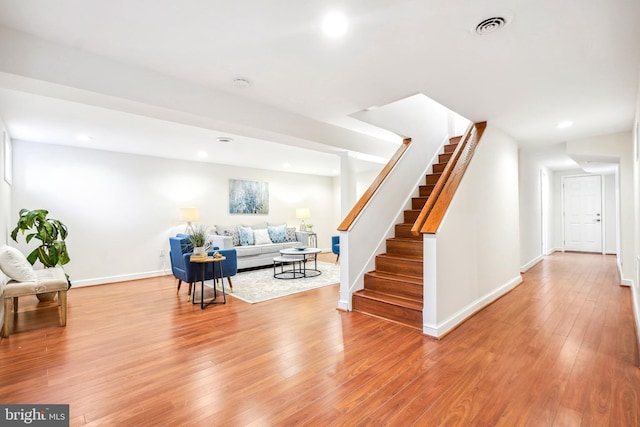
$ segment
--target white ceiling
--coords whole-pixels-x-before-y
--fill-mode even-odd
[[[640,63],[640,2],[633,0],[540,0],[535,2],[507,0],[399,0],[353,0],[348,2],[248,0],[241,1],[193,0],[160,3],[149,0],[84,1],[80,0],[0,0],[0,114],[15,139],[75,145],[77,132],[92,135],[91,147],[195,160],[196,151],[209,151],[207,161],[331,175],[339,168],[337,153],[348,151],[378,159],[390,156],[401,138],[355,120],[351,115],[368,107],[383,105],[421,92],[473,121],[487,120],[515,138],[524,148],[534,148],[597,135],[630,130],[633,124]],[[331,10],[341,10],[350,22],[346,35],[338,39],[325,37],[321,30],[322,17]],[[479,37],[472,30],[478,22],[493,15],[508,18],[508,25],[499,31]],[[229,147],[213,143],[217,136],[231,136],[237,141]],[[232,84],[237,77],[248,79],[250,86],[241,90]],[[556,129],[556,124],[567,119],[575,124],[568,129]]]

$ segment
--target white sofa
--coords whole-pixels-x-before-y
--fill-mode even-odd
[[[217,225],[211,229],[207,241],[207,249],[217,247],[220,249],[236,249],[238,269],[243,269],[273,265],[273,258],[279,256],[279,251],[282,249],[304,246],[308,246],[309,242],[309,234],[305,232],[295,231],[295,227],[288,227],[282,223],[270,223],[264,222],[251,225]],[[282,225],[286,226],[288,238],[285,242],[249,244],[240,244],[235,235],[238,226],[249,227],[253,230],[267,230],[271,227],[277,227]]]

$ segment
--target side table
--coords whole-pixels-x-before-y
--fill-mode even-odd
[[[213,304],[226,304],[226,295],[224,287],[224,283],[222,283],[222,287],[223,301],[217,301],[217,292],[216,285],[217,279],[216,270],[216,266],[218,266],[219,272],[219,277],[223,279],[222,262],[227,258],[223,256],[215,257],[211,256],[193,255],[189,258],[191,263],[198,263],[202,265],[201,274],[201,297],[199,302],[202,310],[207,306]],[[214,296],[211,300],[207,301],[204,300],[205,267],[207,263],[213,263],[213,286]],[[193,287],[192,304],[195,304],[199,303],[195,299],[195,286]]]

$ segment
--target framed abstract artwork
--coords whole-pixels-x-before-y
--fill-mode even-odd
[[[267,182],[250,181],[229,179],[229,214],[269,214],[269,190]]]

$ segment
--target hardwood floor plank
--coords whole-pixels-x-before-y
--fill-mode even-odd
[[[175,295],[175,279],[164,277],[69,290],[68,326],[60,328],[57,307],[38,304],[37,299],[21,298],[13,333],[0,341],[0,400],[4,403],[70,403],[70,425],[210,426],[407,426],[411,425],[476,426],[582,426],[591,425],[632,426],[640,424],[640,375],[630,289],[620,286],[615,257],[591,254],[559,253],[545,259],[523,275],[524,282],[508,294],[486,307],[440,341],[422,335],[418,331],[361,314],[337,311],[338,285],[251,305],[230,296],[226,305],[203,309],[186,301],[186,293]]]

